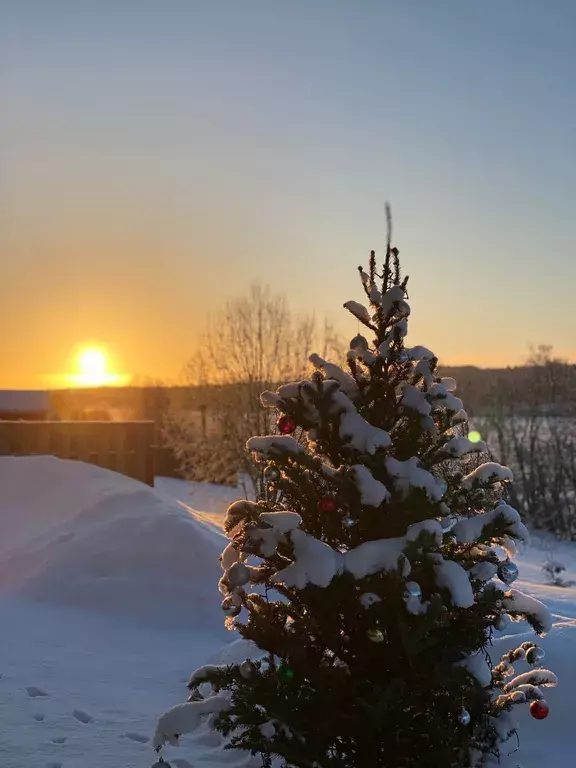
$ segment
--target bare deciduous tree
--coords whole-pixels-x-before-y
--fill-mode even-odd
[[[245,447],[248,437],[257,434],[270,432],[270,411],[261,407],[260,394],[264,389],[275,389],[279,384],[304,377],[309,365],[308,358],[312,351],[320,352],[323,357],[339,358],[343,356],[344,346],[331,325],[327,321],[319,333],[315,318],[310,315],[297,315],[292,312],[284,295],[272,293],[267,287],[257,284],[252,286],[248,295],[231,300],[209,320],[197,352],[188,363],[186,373],[192,400],[200,388],[210,393],[209,402],[199,406],[205,409],[203,418],[199,416],[198,402],[174,409],[168,421],[167,435],[187,477],[203,481],[236,484],[239,474],[257,483],[258,479]]]
[[[576,538],[576,367],[552,355],[552,347],[542,346],[533,351],[520,377],[501,379],[495,386],[491,400],[490,416],[485,420],[483,430],[498,459],[513,469],[515,480],[512,490],[515,502],[524,512],[529,523],[534,527],[552,531],[562,538]]]

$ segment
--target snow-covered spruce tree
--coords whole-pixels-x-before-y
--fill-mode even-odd
[[[503,501],[510,470],[492,462],[479,464],[486,445],[468,440],[466,418],[452,380],[436,377],[436,357],[423,346],[404,346],[410,309],[396,249],[389,247],[380,274],[373,252],[361,279],[371,308],[352,301],[344,306],[367,328],[371,341],[359,335],[352,339],[347,371],[314,355],[312,377],[261,395],[264,405],[279,410],[278,435],[252,438],[247,446],[266,466],[268,493],[257,502],[239,501],[229,507],[224,525],[230,541],[222,555],[222,606],[228,626],[256,644],[262,653],[240,664],[202,667],[191,676],[189,701],[165,713],[159,720],[154,744],[158,752],[206,719],[225,736],[230,747],[252,752],[255,766],[292,766],[300,768],[464,768],[494,764],[516,748],[513,707],[526,702],[537,719],[549,712],[541,688],[556,683],[553,673],[537,667],[544,653],[533,643],[524,643],[492,668],[488,654],[493,633],[508,621],[526,619],[539,635],[550,629],[550,617],[542,603],[509,587],[518,572],[512,561],[515,540],[528,536],[518,513]],[[516,675],[513,663],[527,661],[529,671]]]

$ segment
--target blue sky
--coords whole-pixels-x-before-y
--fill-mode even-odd
[[[392,203],[396,241],[411,279],[411,340],[431,346],[445,362],[489,364],[520,363],[530,343],[553,343],[557,351],[576,360],[575,237],[570,215],[576,191],[576,5],[568,0],[476,3],[451,0],[410,2],[317,0],[220,2],[126,0],[78,2],[20,0],[3,8],[0,29],[0,106],[5,117],[0,128],[0,242],[4,275],[0,319],[12,331],[0,337],[0,386],[38,386],[46,373],[62,370],[70,348],[88,338],[109,345],[123,371],[172,378],[193,349],[208,312],[258,279],[287,294],[295,308],[329,315],[348,334],[357,330],[340,307],[345,300],[359,297],[355,269],[371,248],[382,249],[385,237],[384,200]]]

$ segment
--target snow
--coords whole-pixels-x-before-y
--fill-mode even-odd
[[[305,449],[299,444],[295,438],[285,435],[278,436],[274,435],[271,436],[260,436],[250,438],[247,442],[247,450],[258,453],[268,458],[280,458],[286,456],[297,456],[305,453]]]
[[[441,382],[447,391],[451,392],[455,391],[457,387],[457,383],[453,377],[442,377]]]
[[[487,660],[483,652],[479,652],[470,655],[463,661],[458,663],[459,665],[464,667],[479,683],[481,686],[486,687],[492,682],[492,672]]]
[[[453,605],[460,607],[467,608],[473,605],[474,601],[474,596],[468,573],[464,568],[454,561],[440,559],[434,566],[436,582],[439,587],[445,589],[449,592]]]
[[[258,518],[272,527],[276,531],[281,534],[287,533],[298,527],[301,522],[301,517],[297,513],[288,511],[277,511],[279,512],[262,513]]]
[[[50,410],[50,396],[47,391],[27,390],[0,390],[0,411],[7,413],[11,412],[15,414],[22,413],[36,413]]]
[[[415,361],[430,360],[434,359],[435,357],[434,353],[424,346],[419,345],[414,347],[406,349],[407,352],[410,358]]]
[[[382,601],[380,597],[376,593],[363,593],[360,597],[360,602],[364,608],[368,608],[373,605]]]
[[[425,491],[428,497],[433,501],[440,501],[444,493],[445,488],[440,481],[429,472],[421,467],[417,457],[412,457],[405,461],[400,461],[392,457],[387,457],[385,464],[387,470],[394,480],[394,485],[396,489],[402,493],[405,498],[414,488],[419,488]]]
[[[363,505],[374,507],[378,507],[386,500],[390,499],[390,494],[387,488],[379,481],[375,479],[367,467],[359,464],[360,465],[353,465],[349,470],[349,474],[357,487],[360,494],[360,500]]]
[[[415,411],[424,416],[428,416],[431,412],[431,406],[426,397],[424,392],[416,387],[406,383],[403,387],[402,401],[401,403],[404,408]]]
[[[452,413],[457,413],[463,408],[463,404],[461,400],[452,394],[444,384],[440,382],[436,382],[429,387],[428,395],[429,399],[442,406],[446,407],[447,410]]]
[[[395,285],[388,289],[381,298],[380,306],[381,305],[383,313],[385,317],[392,315],[398,303],[404,299],[405,291],[400,285]]]
[[[368,541],[345,553],[344,558],[345,569],[359,579],[383,571],[387,572],[401,570],[403,576],[409,576],[411,567],[403,551],[406,541],[404,537],[396,538]]]
[[[362,453],[374,454],[380,448],[386,448],[390,446],[392,441],[388,432],[372,425],[360,415],[353,404],[344,392],[338,391],[333,393],[332,400],[336,409],[341,412],[339,430],[340,438],[356,450]]]
[[[215,621],[218,616],[216,583],[219,577],[218,557],[222,549],[222,538],[216,529],[203,523],[173,501],[167,501],[152,489],[134,480],[100,468],[72,461],[62,461],[52,457],[3,457],[0,461],[0,531],[0,590],[38,601],[50,601],[91,610],[138,618],[139,622],[193,625],[205,621]],[[175,605],[188,607],[182,614],[174,610]]]
[[[440,547],[442,542],[443,534],[443,530],[441,525],[437,520],[429,519],[421,522],[410,525],[407,530],[406,539],[409,542],[416,541],[421,534],[425,533],[432,537],[437,547]]]
[[[299,529],[290,531],[290,538],[294,547],[294,562],[274,575],[272,581],[302,590],[308,585],[314,585],[326,588],[342,567],[342,555],[323,542]]]
[[[219,533],[226,507],[242,495],[235,489],[160,479],[154,491],[116,474],[75,463],[44,458],[0,459],[0,563],[10,558],[16,574],[0,584],[0,721],[2,725],[0,764],[4,768],[120,768],[148,768],[157,760],[151,745],[159,714],[185,702],[190,672],[203,664],[228,664],[264,655],[249,642],[223,630],[216,583],[220,573],[218,557],[227,541]],[[576,586],[564,588],[546,584],[541,564],[552,557],[566,565],[566,579],[576,579],[576,544],[558,542],[543,534],[533,534],[531,546],[524,545],[517,560],[521,573],[517,583],[525,595],[543,601],[553,614],[550,633],[539,643],[546,652],[546,665],[559,677],[559,686],[545,691],[551,710],[549,719],[536,723],[523,705],[513,710],[520,723],[520,751],[513,755],[509,767],[538,768],[550,762],[557,768],[572,768],[574,752],[571,694],[576,685],[576,669],[573,658],[576,635]],[[117,517],[127,520],[118,497],[123,498],[129,511],[135,503],[141,514],[129,514],[126,531],[115,528],[118,540],[93,539],[91,552],[101,559],[112,541],[114,550],[129,549],[127,569],[134,569],[130,592],[125,585],[117,603],[99,598],[100,582],[113,577],[94,576],[90,585],[80,559],[75,564],[82,581],[82,604],[69,600],[70,585],[52,582],[45,598],[23,593],[21,576],[44,544],[57,565],[56,548],[49,546],[65,525],[67,534],[86,527],[100,509],[106,527]],[[165,758],[174,768],[260,768],[261,760],[242,753],[223,751],[223,740],[204,723],[191,735],[180,738],[180,747],[166,747]],[[536,638],[525,622],[512,623],[495,636],[491,656],[495,664],[503,653]],[[165,529],[157,561],[150,557],[148,530],[155,515],[161,518]],[[150,585],[146,567],[156,574],[158,558],[162,568],[162,611],[155,595],[144,599]],[[205,590],[216,612],[214,616],[197,596]],[[145,549],[140,568],[132,550],[141,544]],[[188,525],[173,524],[182,512],[189,518]],[[187,530],[184,559],[178,541]],[[215,560],[209,570],[202,551]],[[45,696],[31,696],[27,690],[43,692]]]
[[[369,312],[365,306],[355,301],[350,301],[346,302],[343,306],[356,317],[360,321],[367,325],[371,325],[371,317]]]
[[[505,524],[507,532],[516,539],[525,542],[529,542],[529,532],[522,522],[518,511],[506,504],[499,504],[492,510],[466,518],[460,519],[452,529],[458,543],[464,544],[476,542],[481,538],[484,527],[490,524],[494,523],[500,519]]]
[[[217,715],[229,707],[229,699],[224,695],[209,697],[201,701],[185,703],[174,707],[160,716],[152,743],[154,747],[160,747],[167,743],[178,745],[180,735],[191,733],[196,730],[206,715]]]
[[[359,393],[358,385],[353,377],[339,366],[333,363],[328,362],[315,353],[310,355],[309,359],[316,369],[322,370],[328,379],[332,379],[338,382],[342,391],[346,393],[352,401]]]
[[[519,675],[515,677],[505,686],[504,691],[507,692],[522,685],[528,684],[536,686],[548,686],[552,687],[558,685],[558,679],[556,675],[549,670],[543,669],[534,669]]]
[[[463,487],[467,489],[471,489],[475,487],[483,487],[496,482],[511,482],[513,479],[513,474],[510,469],[495,462],[487,462],[482,464],[463,478],[462,483]],[[476,445],[483,445],[482,450],[486,450],[485,444],[480,441]]]
[[[534,617],[542,629],[542,634],[549,632],[552,626],[552,618],[548,609],[541,601],[516,589],[511,589],[505,595],[503,601],[503,607],[513,616],[517,614]]]
[[[487,451],[486,443],[482,441],[473,442],[466,437],[462,436],[457,436],[450,439],[442,446],[441,451],[454,458],[460,458],[470,453],[477,452],[483,452]]]

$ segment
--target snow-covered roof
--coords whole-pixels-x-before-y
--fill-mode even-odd
[[[0,390],[0,411],[5,412],[24,413],[48,411],[50,407],[49,393],[45,391],[19,390]]]

